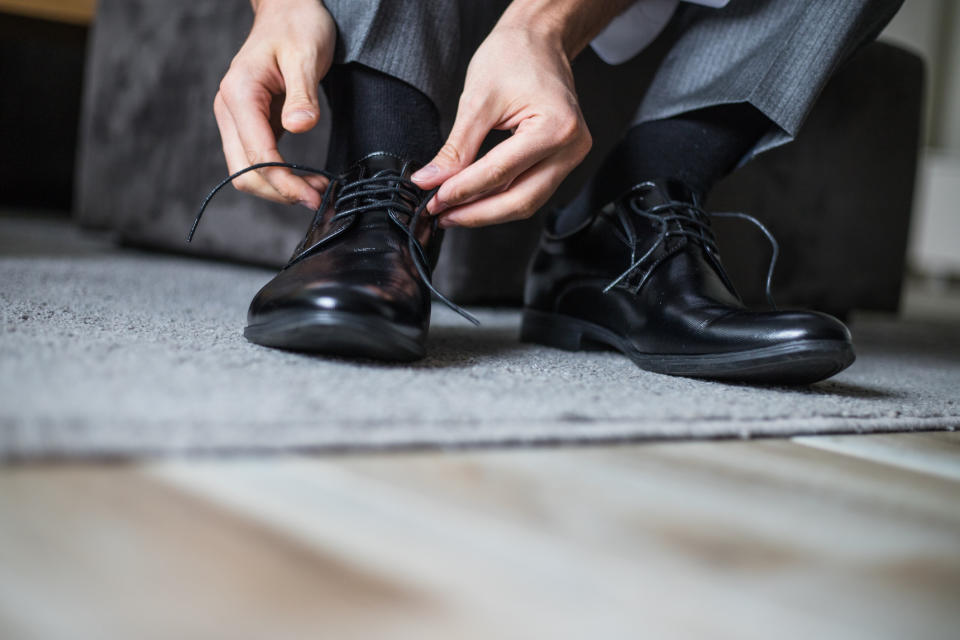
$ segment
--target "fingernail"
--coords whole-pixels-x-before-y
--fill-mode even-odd
[[[314,120],[314,115],[312,112],[304,110],[299,110],[291,113],[288,117],[290,121],[295,122],[308,122]]]
[[[314,211],[318,208],[315,206],[310,202],[306,200],[300,200],[298,203],[299,205],[304,207],[312,211]]]
[[[422,168],[413,174],[410,178],[415,182],[420,182],[427,181],[436,176],[439,172],[439,168],[432,164],[430,164]]]

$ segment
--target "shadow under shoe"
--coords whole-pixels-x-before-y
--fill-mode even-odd
[[[832,376],[849,366],[855,359],[849,331],[839,320],[822,313],[806,311],[752,311],[745,308],[723,268],[708,219],[691,191],[678,181],[654,180],[637,185],[622,197],[598,211],[582,211],[583,225],[562,233],[556,232],[558,215],[550,216],[528,274],[521,340],[575,351],[602,346],[618,349],[644,370],[673,375],[768,384],[808,384]],[[573,202],[572,207],[590,207],[584,199]]]
[[[254,343],[277,348],[352,357],[407,361],[423,358],[430,317],[432,287],[428,278],[438,258],[442,234],[433,218],[419,215],[427,195],[408,179],[418,166],[388,153],[374,153],[362,159],[333,181],[305,236],[287,265],[255,295],[250,305],[245,337]]]

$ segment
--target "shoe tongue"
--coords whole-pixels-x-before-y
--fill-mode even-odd
[[[683,183],[677,180],[669,179],[658,179],[646,181],[635,186],[630,193],[630,198],[635,198],[638,204],[642,209],[647,210],[655,206],[673,202],[681,202],[696,205],[699,199],[693,191]]]
[[[369,177],[381,171],[387,170],[395,172],[404,177],[413,172],[414,168],[413,163],[405,160],[397,156],[384,152],[378,152],[369,155],[358,161],[345,172],[352,179],[356,179]]]

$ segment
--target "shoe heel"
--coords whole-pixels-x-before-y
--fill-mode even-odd
[[[520,338],[521,342],[540,344],[569,351],[580,351],[588,348],[589,340],[585,337],[582,328],[558,315],[528,310],[523,313],[521,327]]]

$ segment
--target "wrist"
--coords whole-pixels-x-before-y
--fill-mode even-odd
[[[497,24],[497,28],[515,29],[524,31],[553,48],[561,50],[568,59],[572,59],[575,54],[568,37],[564,12],[559,10],[547,0],[514,0],[504,12]]]
[[[498,26],[511,27],[525,30],[562,50],[569,60],[575,58],[606,25],[637,0],[513,0],[499,21]]]

